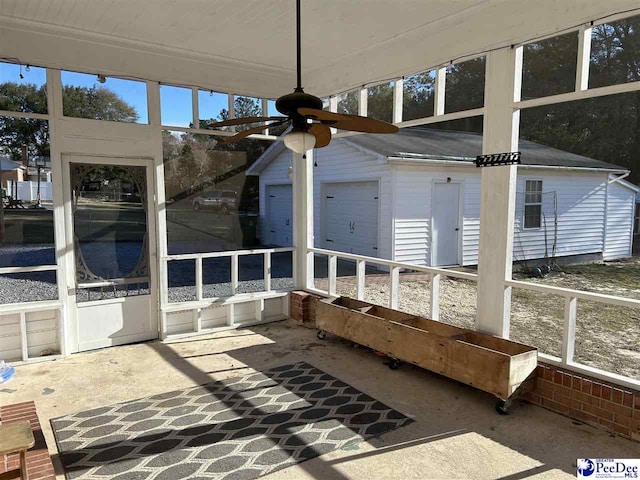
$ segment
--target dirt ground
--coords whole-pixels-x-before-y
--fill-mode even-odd
[[[574,360],[587,365],[634,378],[640,379],[640,309],[613,306],[579,299]],[[517,289],[512,291],[511,339],[538,347],[541,352],[560,357],[563,329],[564,301],[562,297]],[[640,256],[627,261],[567,266],[563,266],[543,278],[533,278],[520,274],[515,274],[514,279],[555,286],[632,298],[640,300]],[[473,328],[475,323],[477,295],[475,282],[442,278],[441,283],[441,321],[466,328]],[[429,316],[430,294],[429,281],[412,279],[410,274],[401,277],[399,297],[399,309],[416,315]],[[388,281],[368,282],[365,300],[387,306],[389,297]],[[351,280],[339,278],[337,282],[338,295],[355,296],[355,286]]]

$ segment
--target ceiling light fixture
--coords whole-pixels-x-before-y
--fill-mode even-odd
[[[312,134],[306,131],[294,129],[284,136],[284,143],[287,148],[298,154],[304,154],[309,150],[314,148],[316,143],[316,137]]]

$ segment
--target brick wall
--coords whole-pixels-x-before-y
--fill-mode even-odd
[[[36,445],[27,451],[27,472],[30,480],[55,480],[54,470],[36,411],[34,402],[25,402],[19,404],[9,405],[0,407],[0,425],[25,420],[30,421]],[[5,456],[0,456],[0,475],[9,471],[19,468],[19,454],[13,454]]]
[[[297,321],[302,325],[309,328],[315,328],[315,301],[322,297],[303,291],[294,291],[290,293],[290,318],[291,318]]]
[[[629,389],[543,363],[539,363],[535,389],[524,394],[524,398],[532,403],[564,415],[607,430],[633,440],[640,441],[640,391]]]
[[[531,403],[633,440],[640,441],[640,391],[624,388],[617,385],[579,374],[552,365],[539,362],[534,378],[528,382],[527,392],[523,394],[523,398]],[[302,291],[291,292],[290,316],[305,326],[311,328],[315,328],[315,304],[319,296]]]

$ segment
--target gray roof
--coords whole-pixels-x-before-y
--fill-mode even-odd
[[[9,171],[17,169],[22,167],[22,163],[13,161],[10,157],[2,155],[0,155],[0,171]]]
[[[458,132],[415,127],[402,129],[397,133],[392,135],[372,134],[355,135],[347,138],[348,141],[386,157],[396,157],[457,160],[463,162],[470,162],[482,153],[482,135],[476,133]],[[529,165],[593,168],[612,169],[625,172],[625,168],[598,160],[582,156],[529,141],[520,140],[519,147],[522,164]]]

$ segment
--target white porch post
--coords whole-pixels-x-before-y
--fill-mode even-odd
[[[512,254],[514,225],[516,180],[517,168],[514,164],[509,166],[483,167],[481,177],[480,237],[479,246],[478,271],[477,317],[476,326],[479,331],[507,338],[509,334],[511,295],[511,287],[506,287],[504,282],[512,277]],[[486,74],[483,154],[517,151],[518,146],[519,112],[513,109],[514,100],[519,100],[522,57],[522,49],[518,47],[500,49],[487,54]]]
[[[314,150],[309,150],[305,156],[291,152],[293,167],[293,232],[295,252],[294,263],[294,283],[296,288],[305,289],[313,286],[314,270],[313,253],[306,250],[314,246],[313,197],[313,160]]]

